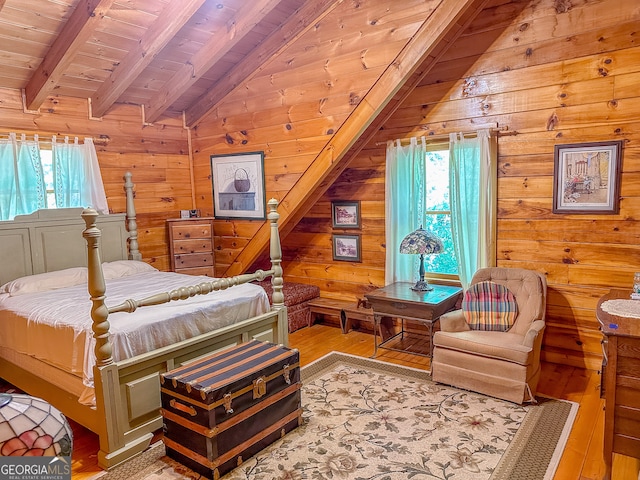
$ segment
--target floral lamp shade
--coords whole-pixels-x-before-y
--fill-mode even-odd
[[[72,450],[72,431],[66,417],[58,410],[45,401],[41,399],[27,395],[1,393],[0,398],[0,456],[63,456],[70,457]]]
[[[433,289],[424,278],[425,274],[424,261],[424,254],[439,254],[444,250],[444,246],[440,238],[422,228],[421,227],[407,235],[402,241],[400,245],[400,253],[405,254],[420,254],[420,267],[419,272],[420,278],[416,284],[410,288],[416,291],[428,291]]]

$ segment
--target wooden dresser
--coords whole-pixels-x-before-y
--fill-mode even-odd
[[[208,217],[200,218],[178,219],[167,219],[167,225],[169,236],[170,259],[172,271],[185,274],[214,276],[213,233],[213,218]]]
[[[640,318],[620,316],[605,312],[601,305],[608,300],[629,299],[630,290],[612,290],[598,301],[597,318],[604,336],[603,343],[604,360],[603,365],[603,382],[605,406],[604,458],[606,466],[605,480],[611,479],[612,454],[616,453],[640,459]]]

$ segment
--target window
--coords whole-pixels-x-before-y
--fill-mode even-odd
[[[415,258],[399,253],[398,247],[405,236],[422,225],[442,239],[445,249],[438,255],[425,255],[427,276],[459,280],[463,288],[467,287],[475,271],[484,266],[495,265],[495,241],[497,169],[497,137],[488,130],[481,130],[468,137],[461,133],[449,134],[448,142],[427,144],[426,137],[411,138],[409,144],[404,144],[399,140],[387,143],[385,182],[385,240],[386,244],[385,267],[385,284],[397,282],[414,282],[418,274],[418,263]]]
[[[26,134],[21,134],[19,139],[15,133],[9,133],[5,138],[0,134],[0,220],[10,220],[19,215],[25,215],[44,208],[92,207],[102,213],[109,213],[95,149],[91,138],[85,138],[81,144],[77,137],[70,142],[67,136],[61,142],[54,136],[49,140],[41,142],[36,135],[28,139]]]
[[[41,162],[43,170],[46,193],[46,204],[48,209],[57,208],[56,204],[54,187],[53,166],[53,162],[52,151],[49,149],[45,149],[41,148],[40,150]]]
[[[439,237],[444,245],[444,251],[437,255],[425,255],[425,268],[431,276],[452,276],[457,279],[458,269],[454,249],[451,228],[451,214],[449,188],[449,150],[439,145],[437,149],[428,149],[425,153],[425,171],[424,228]]]

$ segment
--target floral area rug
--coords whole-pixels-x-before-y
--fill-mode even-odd
[[[541,398],[537,405],[522,406],[431,382],[428,372],[334,352],[302,369],[303,384],[302,397],[305,423],[225,476],[223,480],[318,480],[322,479],[381,480],[431,479],[436,480],[537,480],[552,479],[576,413],[577,403]],[[198,479],[202,478],[164,455],[164,446],[160,441],[141,455],[121,466],[99,475],[100,480]]]

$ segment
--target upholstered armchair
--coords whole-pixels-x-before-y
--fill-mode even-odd
[[[535,402],[536,389],[540,375],[540,353],[545,322],[546,295],[547,287],[545,276],[534,271],[524,269],[491,267],[478,270],[463,297],[462,309],[450,312],[440,317],[440,331],[435,333],[433,339],[434,347],[431,368],[434,381],[481,393],[517,403]]]

